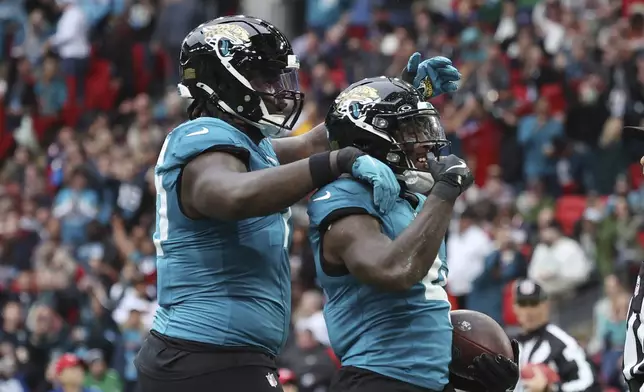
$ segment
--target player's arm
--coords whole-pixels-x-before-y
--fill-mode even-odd
[[[429,160],[428,165],[436,182],[421,211],[412,222],[395,240],[391,240],[381,233],[381,226],[373,217],[361,215],[351,215],[333,222],[323,234],[323,255],[329,263],[344,264],[351,273],[363,282],[374,285],[386,290],[400,291],[408,289],[424,277],[435,260],[450,222],[454,204],[458,196],[473,183],[472,173],[463,160],[454,155],[450,155],[439,160]]]
[[[324,123],[318,125],[309,131],[301,135],[271,139],[271,143],[279,161],[282,164],[286,164],[310,157],[314,154],[329,150],[328,134]]]
[[[340,219],[330,225],[324,235],[323,254],[326,261],[332,264],[342,264],[361,281],[389,291],[406,291],[422,279],[435,261],[450,221],[455,198],[447,200],[430,194],[420,213],[412,223],[393,241],[382,233],[379,221],[370,215],[350,215]]]
[[[181,190],[182,207],[191,218],[210,218],[226,220],[236,220],[267,215],[278,212],[294,204],[314,190],[334,180],[342,174],[347,173],[370,183],[378,190],[383,189],[379,194],[374,193],[374,202],[385,209],[391,208],[391,201],[396,199],[399,186],[393,173],[386,165],[365,155],[359,149],[348,147],[335,151],[317,154],[309,158],[281,166],[255,171],[248,171],[245,162],[239,157],[227,152],[217,151],[206,152],[199,155],[188,163],[183,170]]]

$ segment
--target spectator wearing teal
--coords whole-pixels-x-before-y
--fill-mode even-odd
[[[9,36],[8,32],[13,25],[18,27],[26,25],[27,17],[24,7],[24,0],[5,0],[0,2],[0,48],[5,48],[5,39]],[[3,60],[4,50],[0,50],[0,61]]]
[[[95,219],[98,213],[99,203],[99,197],[95,191],[87,187],[87,181],[85,173],[80,168],[75,170],[70,179],[69,186],[60,190],[56,196],[53,207],[53,216],[61,220],[61,232],[63,243],[71,245],[81,245],[86,239],[86,227],[88,223]]]
[[[329,27],[331,27],[340,21],[340,20],[350,9],[352,1],[346,0],[307,0],[306,7],[306,18],[307,26],[314,31],[320,36],[323,37]]]
[[[43,59],[43,49],[45,44],[54,31],[52,26],[46,20],[44,14],[39,8],[33,11],[16,32],[12,42],[11,53],[12,57],[24,57],[34,66],[40,65]]]
[[[624,343],[626,336],[627,323],[626,318],[628,307],[629,295],[616,275],[608,275],[604,280],[604,289],[605,297],[595,305],[594,314],[594,326],[595,332],[588,348],[589,352],[600,354],[601,359],[600,368],[602,378],[605,383],[610,386],[618,387],[621,376],[620,366]]]
[[[498,248],[485,258],[483,270],[479,276],[473,281],[471,295],[468,296],[467,303],[467,308],[487,314],[500,324],[503,325],[503,295],[506,285],[512,281],[526,276],[526,261],[524,257],[518,250],[514,244],[511,233],[508,229],[499,228],[497,229],[495,241]]]
[[[518,126],[518,142],[523,147],[524,157],[524,170],[525,180],[529,183],[536,180],[545,179],[546,184],[551,184],[555,175],[554,144],[555,139],[563,135],[563,126],[560,120],[551,116],[549,112],[549,102],[544,98],[540,98],[535,105],[535,114],[524,117],[520,120]]]
[[[49,56],[45,58],[41,74],[39,76],[35,86],[35,93],[38,98],[39,114],[43,116],[56,116],[60,114],[67,99],[67,87],[65,82],[58,72],[58,61],[54,56]]]

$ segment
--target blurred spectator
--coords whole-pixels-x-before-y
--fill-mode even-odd
[[[343,18],[348,18],[348,14],[346,13],[351,5],[349,1],[345,0],[334,0],[321,2],[314,0],[307,0],[307,10],[306,19],[308,27],[313,29],[318,36],[323,36],[328,28],[339,22]]]
[[[296,323],[295,329],[296,347],[289,355],[285,353],[282,360],[284,364],[296,374],[298,379],[298,392],[304,392],[327,391],[331,381],[337,368],[335,357],[330,349],[316,340],[314,332],[316,327],[312,325],[310,319],[306,318]]]
[[[8,347],[14,349],[25,344],[27,340],[27,333],[24,329],[24,326],[22,322],[24,316],[23,314],[23,310],[19,302],[10,301],[5,304],[2,313],[2,327],[0,339],[0,344],[4,345],[4,347]]]
[[[65,76],[74,78],[76,85],[76,96],[81,101],[84,95],[85,82],[85,78],[89,65],[89,60],[91,48],[89,41],[89,24],[86,15],[78,5],[76,0],[56,0],[56,3],[62,12],[54,34],[49,40],[45,46],[45,50],[54,49],[58,54],[62,60],[62,66]]]
[[[183,39],[194,27],[205,21],[204,15],[200,13],[199,4],[197,0],[161,0],[155,31],[152,38],[153,45],[152,49],[162,50],[170,55],[166,73],[173,84],[179,81],[177,71],[179,68],[178,61]],[[131,18],[130,23],[135,22]]]
[[[55,366],[56,384],[59,386],[51,391],[54,392],[97,392],[97,389],[90,387],[83,387],[85,372],[83,364],[79,358],[72,354],[63,354],[57,361]]]
[[[518,141],[523,146],[525,154],[524,166],[525,179],[529,182],[536,180],[545,180],[546,184],[550,185],[554,181],[555,169],[555,163],[553,158],[555,151],[554,146],[554,142],[556,138],[562,135],[563,129],[561,122],[557,119],[550,116],[548,101],[542,97],[535,103],[535,114],[524,118],[519,121],[518,128]]]
[[[605,270],[614,269],[618,267],[623,267],[630,263],[636,262],[644,257],[644,250],[638,239],[638,233],[644,221],[642,216],[633,214],[625,197],[620,197],[615,200],[613,212],[604,220],[602,230],[602,236],[601,240],[608,246],[612,245],[610,258],[605,261],[612,262],[611,267],[604,267]]]
[[[9,77],[13,80],[6,92],[5,103],[7,107],[6,112],[6,128],[12,131],[19,127],[23,120],[23,116],[30,116],[36,108],[36,98],[34,90],[34,78],[32,66],[27,59],[21,57],[16,60],[16,67],[14,73]]]
[[[24,349],[18,348],[16,351],[17,359],[24,364],[24,369],[25,379],[29,387],[33,389],[41,389],[47,384],[45,381],[45,373],[51,356],[55,356],[59,355],[63,337],[61,334],[62,324],[60,319],[49,306],[42,304],[37,304],[32,308],[27,316],[26,326],[29,333],[29,337]]]
[[[30,63],[34,66],[40,65],[42,61],[47,40],[53,32],[46,19],[44,13],[41,9],[35,9],[29,15],[28,21],[22,29],[18,29],[15,36],[11,52],[12,56],[17,58],[22,57],[26,57]]]
[[[17,371],[16,360],[13,353],[5,353],[0,360],[0,390],[10,392],[26,392],[29,390],[26,384],[18,378],[16,373]]]
[[[471,295],[467,296],[467,309],[475,310],[486,314],[502,325],[504,324],[502,315],[503,305],[503,297],[505,286],[516,279],[526,275],[526,262],[524,257],[517,249],[516,245],[513,240],[510,229],[505,227],[501,227],[496,230],[495,243],[496,249],[485,258],[484,267],[480,275],[473,281]]]
[[[84,385],[86,387],[93,387],[103,392],[120,392],[124,390],[119,375],[115,370],[108,367],[101,349],[94,349],[87,352],[84,358],[89,368],[85,378]]]
[[[38,98],[38,110],[40,115],[50,117],[57,117],[60,115],[67,98],[67,87],[64,80],[58,74],[58,61],[54,56],[49,56],[45,58],[41,74],[36,82],[34,91]]]
[[[529,265],[528,276],[540,285],[548,295],[556,296],[572,292],[575,288],[584,283],[589,279],[593,266],[587,258],[579,243],[563,235],[560,225],[555,221],[551,221],[547,226],[540,228],[539,243],[535,248]]]
[[[485,259],[493,249],[492,242],[480,226],[479,221],[480,218],[472,208],[468,208],[462,213],[458,222],[458,226],[457,230],[450,232],[448,237],[447,246],[447,252],[449,255],[449,263],[450,273],[449,290],[456,297],[460,308],[466,308],[468,301],[468,297],[472,292],[473,288],[473,284],[478,276],[484,271],[485,265]]]
[[[612,266],[607,266],[602,261],[607,250],[602,247],[600,225],[603,218],[602,212],[591,208],[586,208],[581,219],[576,223],[574,239],[579,243],[583,250],[585,255],[591,264],[596,265],[601,276],[605,276],[612,271]]]
[[[27,18],[27,14],[22,2],[18,0],[12,0],[10,1],[3,1],[0,5],[0,36],[4,38],[15,28],[24,25]],[[0,51],[0,60],[4,59],[5,55],[6,55],[4,51]]]
[[[626,325],[628,305],[630,296],[616,275],[608,275],[604,280],[604,296],[594,307],[594,334],[588,348],[589,352],[599,354],[601,358],[600,374],[605,384],[617,388],[622,388],[621,376],[623,348],[626,337]]]
[[[530,183],[526,191],[522,193],[517,197],[516,204],[518,211],[524,216],[526,221],[531,224],[535,223],[540,212],[551,208],[554,204],[554,198],[547,193],[542,182],[537,180],[536,182]]]
[[[284,392],[298,392],[297,381],[297,377],[290,369],[282,368],[278,370],[279,377],[279,381],[283,388]]]
[[[128,308],[129,314],[122,326],[122,339],[115,358],[116,362],[121,369],[121,373],[124,381],[124,392],[135,392],[137,381],[137,371],[134,365],[134,359],[140,348],[144,337],[143,333],[147,330],[142,321],[142,315],[146,313],[149,309],[142,303],[137,303]]]
[[[95,191],[88,187],[86,175],[82,168],[77,168],[71,175],[69,180],[68,187],[62,188],[56,196],[53,207],[53,216],[61,220],[61,238],[63,244],[72,245],[80,245],[86,238],[86,227],[98,215],[98,204],[99,198]]]

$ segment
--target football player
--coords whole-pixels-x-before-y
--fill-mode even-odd
[[[450,306],[445,288],[447,273],[444,239],[456,198],[473,183],[472,173],[464,161],[453,155],[437,158],[448,145],[436,111],[413,86],[401,80],[380,77],[367,79],[352,85],[339,95],[325,119],[332,148],[355,146],[392,169],[403,186],[403,191],[391,211],[381,213],[373,203],[371,189],[350,177],[343,177],[321,188],[311,197],[308,208],[310,219],[310,240],[313,247],[318,279],[327,297],[324,313],[332,346],[343,365],[330,390],[334,392],[415,392],[442,391],[451,388],[448,368],[451,358],[452,328],[449,315]],[[471,370],[472,380],[459,380],[457,388],[472,391],[502,392],[514,386],[518,378],[517,364],[510,359],[483,356],[478,358]]]
[[[217,18],[199,26],[184,38],[180,55],[181,73],[180,94],[194,100],[189,109],[191,120],[179,126],[168,135],[161,150],[155,170],[157,197],[156,231],[158,300],[159,304],[152,329],[136,360],[141,390],[147,392],[219,390],[223,391],[280,391],[273,359],[286,341],[290,317],[290,273],[287,248],[289,236],[289,206],[343,174],[348,174],[369,185],[373,192],[373,204],[383,213],[394,208],[400,187],[389,167],[352,146],[328,152],[327,133],[323,126],[301,137],[269,139],[293,128],[302,108],[303,98],[297,83],[298,62],[288,41],[280,31],[266,21],[244,16]],[[440,72],[429,73],[431,62],[425,61],[415,69],[417,74],[426,73],[436,86],[450,86]],[[450,65],[440,67],[443,71],[461,77]]]

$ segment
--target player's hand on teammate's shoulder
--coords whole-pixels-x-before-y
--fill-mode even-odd
[[[423,94],[426,99],[431,98],[446,93],[454,93],[458,88],[461,74],[453,65],[451,60],[445,57],[438,56],[423,60],[420,53],[416,52],[409,58],[408,63],[401,76],[402,79],[410,83]]]
[[[387,213],[393,208],[400,193],[400,185],[394,173],[387,165],[380,161],[371,157],[355,147],[345,147],[337,151],[337,164],[340,171],[344,173],[349,173],[355,178],[368,183],[373,187],[373,196],[375,206],[383,213]]]
[[[454,199],[470,187],[474,181],[474,176],[464,160],[452,154],[448,156],[440,157],[440,159],[428,159],[428,168],[436,183],[431,193],[442,189],[436,187],[440,182],[454,189]]]
[[[474,379],[486,387],[486,392],[504,392],[509,390],[513,390],[519,379],[519,369],[518,365],[519,355],[519,346],[517,340],[512,340],[512,346],[514,358],[510,359],[500,355],[492,356],[494,355],[484,354],[476,358],[473,365],[468,369]]]

